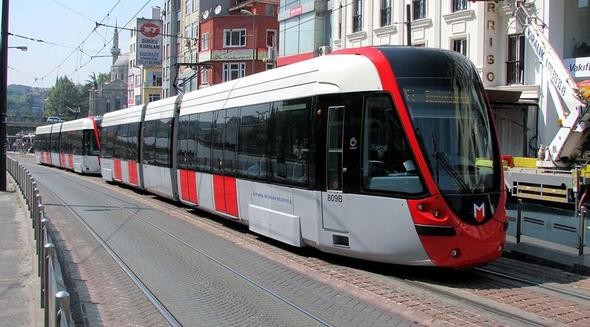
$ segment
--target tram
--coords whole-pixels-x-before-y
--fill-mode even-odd
[[[298,247],[310,246],[329,253],[387,263],[460,268],[482,265],[498,258],[502,253],[507,225],[501,161],[491,115],[477,71],[471,62],[460,54],[446,50],[410,47],[366,47],[345,50],[173,97],[104,115],[101,154],[101,172],[104,180],[124,183],[245,224],[255,233]]]
[[[96,117],[89,117],[71,121],[61,122],[37,127],[35,133],[35,154],[38,163],[71,170],[78,173],[93,174],[100,174],[100,161],[99,156],[100,148],[100,118]]]

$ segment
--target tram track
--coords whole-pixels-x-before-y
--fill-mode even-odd
[[[111,206],[100,206],[100,207],[120,210],[125,212],[162,233],[173,239],[177,242],[206,258],[220,267],[259,290],[271,296],[318,323],[323,326],[332,326],[330,323],[270,289],[265,287],[259,283],[229,266],[225,264],[219,259],[209,254],[204,250],[197,247],[183,240],[172,233],[142,217],[128,207],[116,204],[114,201],[106,200]],[[51,192],[52,196],[62,202],[62,207],[72,214],[90,233],[100,244],[130,278],[133,282],[162,315],[171,326],[183,326],[173,314],[141,280],[124,261],[92,227],[87,223],[83,217],[74,210],[75,206],[68,205],[64,199],[58,194],[47,188],[47,191]],[[96,192],[106,197],[121,200],[111,193],[105,192],[92,188],[92,192]],[[64,174],[64,178],[70,182],[89,189],[91,188],[84,184]],[[86,176],[85,180],[94,183],[96,182],[92,177]]]
[[[550,285],[543,284],[537,281],[534,281],[500,272],[484,268],[474,268],[473,270],[482,275],[488,278],[499,278],[503,280],[509,280],[520,283],[524,285],[535,287],[567,297],[584,301],[589,301],[586,303],[590,303],[590,295],[563,288]]]
[[[463,290],[456,286],[437,285],[435,281],[423,278],[419,280],[393,276],[385,273],[382,277],[389,279],[390,283],[413,289],[413,292],[422,292],[433,295],[444,303],[452,303],[459,307],[463,306],[472,311],[480,313],[484,312],[497,321],[488,324],[506,323],[513,325],[525,325],[538,326],[553,325],[560,322],[541,314],[537,314],[501,301],[497,301],[492,298],[476,294],[471,290]],[[140,194],[135,193],[133,198],[147,205],[167,211],[174,210],[174,214],[195,223],[208,226],[207,230],[220,229],[224,230],[216,233],[226,237],[240,237],[240,245],[249,248],[263,247],[272,249],[277,246],[258,240],[256,236],[233,228],[228,228],[218,220],[196,219],[194,213],[189,212],[186,208],[178,207],[173,203],[165,201],[152,201]],[[557,287],[541,285],[536,282],[509,275],[496,272],[488,273],[489,269],[475,269],[470,273],[491,279],[500,280],[500,284],[506,285],[506,279],[523,285],[535,287],[544,286],[545,290],[561,297],[575,298],[579,301],[587,301],[589,297],[578,292],[570,292]],[[336,275],[342,276],[336,283],[350,283],[350,280],[356,278],[348,276],[356,273],[348,267],[334,266],[330,263],[325,262],[321,259],[306,259],[291,251],[285,250],[291,254],[281,254],[283,264],[286,259],[296,264],[307,265],[306,269],[312,268],[322,272],[337,271]],[[370,281],[366,286],[358,286],[361,291],[370,293],[375,297],[385,299],[377,292],[367,290],[382,286],[389,287],[377,281]],[[124,193],[128,193],[132,190],[120,188],[116,185],[111,185],[113,190],[105,191],[93,190],[112,199],[120,200],[112,191]],[[84,180],[93,184],[103,186],[107,185],[100,179],[89,176],[83,176]],[[82,184],[68,176],[71,182],[89,187]],[[412,301],[421,301],[420,296],[412,297]],[[275,251],[283,252],[284,248]],[[348,287],[357,285],[352,283]]]

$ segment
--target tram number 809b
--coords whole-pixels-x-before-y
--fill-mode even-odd
[[[327,194],[327,201],[332,202],[343,202],[343,196],[340,194]]]

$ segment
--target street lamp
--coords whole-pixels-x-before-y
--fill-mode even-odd
[[[28,51],[28,47],[26,46],[10,46],[7,48],[12,49],[18,49],[22,51]]]
[[[252,49],[252,62],[251,64],[252,66],[251,71],[253,75],[255,72],[255,62],[257,49],[256,45],[257,41],[257,37],[256,32],[257,34],[256,27],[256,15],[252,12],[246,9],[242,9],[241,8],[240,13],[246,16],[250,16],[252,19],[253,40]]]

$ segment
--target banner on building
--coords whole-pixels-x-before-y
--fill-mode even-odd
[[[145,66],[157,66],[162,64],[162,36],[161,32],[162,26],[162,21],[154,19],[145,19],[141,18],[137,20],[136,47],[136,61],[138,66],[142,65]]]

